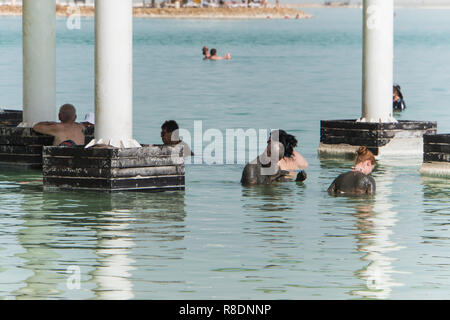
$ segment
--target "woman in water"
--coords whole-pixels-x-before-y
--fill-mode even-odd
[[[283,130],[277,130],[272,132],[270,137],[268,141],[268,147],[270,147],[270,143],[272,138],[273,137],[283,144],[285,151],[284,156],[278,163],[280,169],[288,172],[289,170],[290,174],[284,178],[300,181],[306,180],[306,174],[304,170],[308,167],[309,164],[303,156],[294,150],[298,143],[297,139],[294,136],[287,133]]]
[[[402,111],[407,108],[406,107],[401,90],[401,87],[398,85],[394,85],[393,88],[393,110],[396,111]]]
[[[333,195],[340,194],[375,194],[376,187],[374,179],[369,175],[375,167],[376,161],[373,153],[363,146],[358,149],[355,161],[355,165],[352,169],[352,171],[341,174],[335,179],[328,189],[328,193]]]

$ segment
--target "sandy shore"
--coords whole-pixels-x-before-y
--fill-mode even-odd
[[[133,10],[135,17],[142,18],[170,18],[203,19],[263,19],[272,18],[277,19],[293,18],[305,19],[313,17],[301,10],[287,7],[277,8],[182,8],[178,9],[172,8],[143,8],[135,7]],[[1,5],[0,8],[0,15],[22,15],[22,6]],[[77,12],[72,7],[57,5],[56,16],[68,16]],[[79,9],[79,15],[86,17],[90,17],[94,16],[94,8],[81,6]]]
[[[296,8],[300,9],[315,8],[362,8],[362,4],[347,4],[344,2],[333,2],[327,5],[320,3],[310,3],[284,4],[281,6],[288,8]],[[396,3],[395,6],[396,9],[425,9],[442,10],[446,10],[450,9],[450,4],[427,3],[423,2],[424,3]]]

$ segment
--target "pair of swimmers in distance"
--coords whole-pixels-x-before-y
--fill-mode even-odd
[[[230,53],[228,53],[224,56],[223,57],[219,56],[217,56],[217,50],[213,48],[209,51],[208,47],[206,46],[205,45],[202,49],[202,51],[204,58],[202,59],[207,60],[214,60],[212,61],[221,60],[231,60],[231,56]]]

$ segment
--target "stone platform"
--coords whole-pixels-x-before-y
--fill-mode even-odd
[[[450,178],[450,134],[437,134],[435,135],[424,135],[423,140],[424,149],[423,150],[423,163],[421,168],[420,173],[425,175]]]
[[[185,190],[185,173],[183,153],[183,149],[169,146],[155,145],[149,145],[141,148],[121,149],[109,147],[95,147],[86,149],[82,147],[58,147],[48,146],[43,148],[43,176],[44,190],[56,190],[54,189],[105,191],[111,192],[118,191],[148,191]]]
[[[22,122],[22,111],[12,110],[3,110],[0,114],[0,167],[18,167],[34,169],[42,169],[42,154],[43,146],[52,145],[54,137],[37,133],[31,128],[16,127]],[[86,132],[86,137],[85,144],[93,139],[93,128],[89,128]]]
[[[320,145],[318,151],[320,157],[340,157],[353,158],[357,149],[361,146],[365,146],[377,156],[395,155],[404,156],[421,156],[423,152],[423,136],[427,134],[436,134],[437,128],[437,123],[428,121],[409,121],[401,120],[396,123],[378,123],[356,122],[356,120],[323,120],[321,123],[321,132]]]

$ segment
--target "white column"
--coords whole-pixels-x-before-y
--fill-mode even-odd
[[[133,33],[133,5],[132,0],[95,0],[95,111],[96,115],[95,138],[86,147],[98,144],[104,144],[120,148],[141,147],[132,137],[132,128],[133,81],[132,77]]]
[[[30,127],[37,122],[44,121],[56,121],[56,4],[55,0],[23,0],[23,122],[18,126],[25,127]]]
[[[393,100],[392,95],[393,87],[393,64],[394,0],[364,0],[363,11],[363,77],[362,116],[359,121],[364,122],[396,122],[392,115],[393,111]]]

